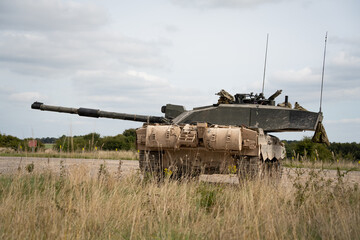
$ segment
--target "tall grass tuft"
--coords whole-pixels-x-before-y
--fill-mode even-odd
[[[100,167],[98,177],[91,177],[86,166],[81,165],[62,174],[54,174],[50,172],[0,176],[0,239],[7,239],[214,239],[358,239],[360,235],[360,191],[357,185],[347,185],[338,179],[328,182],[315,172],[311,174],[304,180],[294,177],[292,187],[286,187],[264,179],[244,182],[238,185],[214,184],[192,180],[174,181],[167,178],[161,182],[142,179],[137,173],[119,178],[116,173],[112,174],[106,171],[106,165]],[[299,170],[298,175],[302,174]]]

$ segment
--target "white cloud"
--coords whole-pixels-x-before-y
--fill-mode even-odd
[[[345,51],[341,51],[337,53],[337,54],[332,60],[331,58],[331,63],[340,67],[353,68],[360,68],[360,57],[358,56],[354,56]]]
[[[161,78],[144,72],[139,72],[132,70],[130,70],[126,72],[129,76],[140,78],[144,80],[153,84],[168,84],[167,80]]]
[[[73,79],[73,88],[80,94],[76,97],[81,97],[86,104],[99,106],[109,108],[114,108],[120,105],[130,108],[133,107],[144,107],[152,104],[154,105],[158,105],[162,104],[161,95],[173,89],[167,80],[149,73],[132,70],[123,71],[107,70],[89,70],[85,71],[79,71]]]
[[[360,124],[360,118],[351,118],[353,119],[345,118],[347,119],[331,120],[326,120],[326,124]]]
[[[55,31],[61,30],[62,31],[80,31],[98,28],[106,23],[107,17],[104,9],[97,5],[89,3],[81,3],[69,0],[68,1],[54,0],[0,0],[0,29],[38,30]]]
[[[357,48],[359,48],[360,36],[354,36],[353,34],[351,38],[345,37],[341,37],[334,35],[336,36],[332,36],[329,40],[329,44],[336,44],[348,47],[351,47],[352,49]]]
[[[91,98],[93,101],[100,102],[105,103],[103,102],[118,103],[129,103],[133,102],[133,99],[129,96],[124,96],[110,95],[112,96],[106,95],[93,95],[95,96],[91,96]]]
[[[334,45],[328,51],[325,67],[324,84],[324,97],[330,101],[341,101],[345,99],[349,99],[358,100],[360,97],[360,57],[357,53],[357,46],[352,43],[354,42],[345,41],[346,44],[353,47],[351,52],[349,49],[337,51]],[[280,70],[269,74],[269,83],[266,85],[276,85],[281,86],[282,89],[287,89],[286,93],[290,96],[303,99],[303,101],[311,101],[311,99],[316,99],[320,92],[322,73],[321,66],[313,67],[308,66],[300,69]],[[339,40],[335,42],[339,44],[343,42]]]
[[[347,88],[343,87],[333,88],[328,91],[325,88],[325,93],[328,98],[331,99],[338,101],[339,100],[350,99],[355,100],[359,100],[360,98],[360,86],[352,86],[354,87]]]
[[[299,70],[287,70],[274,72],[270,77],[270,81],[266,85],[272,85],[281,86],[285,94],[290,96],[293,99],[301,100],[304,103],[311,102],[319,97],[321,88],[321,69],[318,69],[316,74],[310,67],[306,67]],[[355,100],[360,98],[359,92],[360,92],[360,77],[357,73],[360,71],[355,66],[347,67],[343,65],[328,64],[330,65],[325,69],[324,84],[324,99],[328,99],[330,101],[341,101],[345,99],[351,99]]]
[[[283,0],[172,0],[173,3],[182,6],[186,7],[207,8],[247,8],[265,4],[273,3],[277,3]]]
[[[12,31],[4,31],[0,33],[0,62],[6,69],[26,75],[43,76],[66,75],[71,74],[79,70],[110,69],[125,69],[130,66],[142,67],[160,68],[164,67],[165,63],[160,53],[160,47],[158,43],[154,42],[147,42],[124,36],[119,34],[104,32],[99,33],[93,32],[63,33],[47,33]]]
[[[274,82],[292,84],[300,84],[304,83],[305,84],[314,83],[318,83],[321,79],[321,75],[318,73],[314,73],[312,69],[309,67],[305,67],[305,68],[298,70],[292,70],[278,71],[273,73],[271,77]]]
[[[165,29],[168,33],[174,33],[179,31],[179,28],[177,26],[173,25],[167,25],[166,24]]]
[[[9,96],[9,99],[13,101],[21,102],[25,102],[27,103],[38,100],[46,100],[47,98],[48,97],[44,96],[37,92],[23,92],[19,93],[14,93]]]
[[[352,97],[359,98],[360,96],[358,93],[360,88],[360,54],[356,55],[356,47],[351,51],[341,51],[337,52],[330,58],[325,70],[325,86],[336,94],[344,95],[345,93],[350,95],[346,97]]]
[[[118,70],[85,70],[77,72],[73,79],[76,85],[82,88],[90,88],[96,91],[98,91],[104,88],[110,90],[116,90],[116,92],[122,91],[123,89],[128,90],[134,88],[144,89],[148,89],[168,87],[169,85],[168,81],[157,76],[143,72],[134,71],[134,70],[123,71],[120,69]]]
[[[168,80],[153,74],[146,72],[132,70],[124,71],[93,71],[84,71],[78,72],[73,80],[73,88],[79,93],[76,98],[81,98],[81,103],[91,107],[95,106],[110,111],[115,111],[144,114],[147,113],[160,115],[159,107],[168,103],[179,104],[186,106],[186,108],[197,107],[203,105],[208,105],[217,102],[217,97],[211,93],[210,102],[208,97],[202,96],[198,89],[187,89],[183,86],[172,86]]]

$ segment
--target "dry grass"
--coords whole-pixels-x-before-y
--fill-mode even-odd
[[[223,185],[184,180],[180,182],[165,180],[161,183],[133,174],[127,177],[121,177],[117,174],[110,175],[103,165],[97,177],[90,177],[88,169],[83,165],[69,172],[62,168],[60,176],[49,172],[38,174],[32,173],[8,176],[0,176],[0,239],[7,239],[249,239],[360,239],[360,191],[357,185],[349,186],[342,183],[341,178],[331,183],[324,180],[314,171],[305,182],[293,178],[293,188],[287,188],[263,179],[246,182],[239,185]]]
[[[297,160],[290,160],[288,159],[282,162],[282,166],[293,168],[308,168],[325,169],[338,170],[336,169],[348,171],[350,170],[353,171],[360,171],[360,161],[356,162],[357,161],[346,160],[340,159],[342,160],[332,161],[323,161],[319,160],[315,161],[311,161],[306,159],[301,161]]]
[[[89,151],[79,152],[60,152],[53,150],[47,149],[49,150],[34,152],[34,153],[26,151],[20,152],[0,152],[0,156],[10,156],[27,157],[31,157],[54,158],[71,158],[94,159],[101,159],[122,160],[138,160],[138,153],[135,151],[127,151],[123,150],[117,151],[104,151],[100,150],[88,152]]]

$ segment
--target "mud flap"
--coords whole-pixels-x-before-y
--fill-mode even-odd
[[[316,130],[312,139],[313,142],[320,143],[324,143],[328,146],[330,146],[330,142],[329,141],[324,127],[321,121],[317,125]]]

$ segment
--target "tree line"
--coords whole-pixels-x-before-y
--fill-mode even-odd
[[[59,138],[49,138],[51,137],[31,139],[33,138],[20,139],[16,137],[10,135],[0,134],[0,147],[6,148],[10,148],[17,151],[25,151],[30,148],[28,144],[30,140],[37,140],[37,147],[34,149],[37,151],[45,148],[45,144],[53,144],[53,148],[54,150],[70,152],[73,151],[83,151],[106,150],[135,150],[136,134],[136,129],[127,129],[121,134],[114,136],[110,136],[100,137],[100,134],[96,133],[90,133],[85,135],[79,136],[73,136],[73,137],[64,135]]]
[[[20,139],[16,137],[9,135],[1,134],[0,132],[0,147],[3,148],[10,148],[14,150],[27,150],[29,147],[28,142],[31,140],[35,140],[31,138]],[[37,144],[38,142],[36,149],[35,147],[36,150],[40,149],[44,147],[44,144],[38,139],[34,139],[37,140]]]
[[[69,137],[64,135],[59,138],[36,138],[38,144],[35,150],[44,149],[44,144],[49,143],[54,143],[53,149],[60,151],[68,151],[66,152],[77,151],[112,150],[135,150],[136,146],[136,129],[127,129],[121,134],[114,136],[108,136],[102,137],[97,133],[90,133],[85,135]],[[290,159],[297,158],[300,156],[305,157],[311,160],[319,159],[320,160],[330,160],[343,159],[355,161],[360,161],[360,143],[338,143],[334,142],[327,146],[312,142],[310,138],[306,137],[300,141],[283,141],[285,145],[287,158]],[[10,135],[0,134],[0,147],[13,149],[18,151],[29,149],[28,142],[32,138],[20,139]]]
[[[356,142],[348,143],[338,143],[334,142],[330,143],[330,147],[323,144],[317,143],[312,142],[311,138],[305,137],[300,141],[283,141],[285,145],[287,158],[290,159],[299,158],[299,156],[304,157],[310,160],[314,160],[333,161],[341,159],[346,160],[356,161],[360,160],[360,143],[354,143]]]
[[[136,134],[136,129],[127,129],[121,134],[115,135],[117,136],[112,136],[100,137],[100,134],[96,133],[90,133],[86,135],[80,136],[69,137],[64,135],[55,141],[54,149],[64,151],[83,151],[106,150],[135,150]]]

